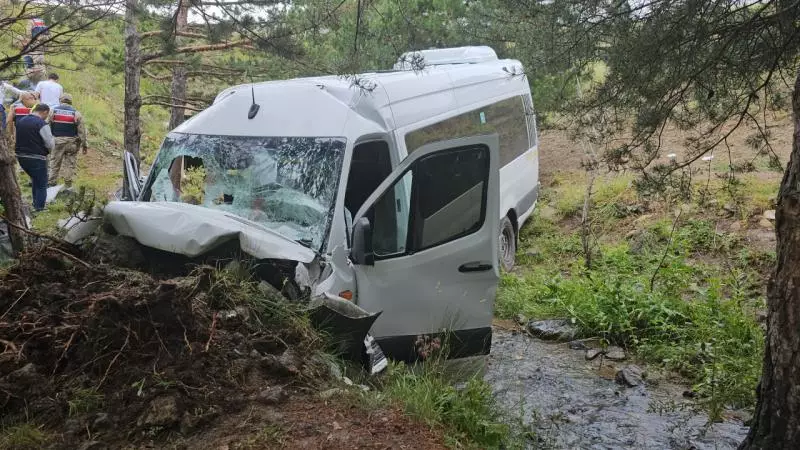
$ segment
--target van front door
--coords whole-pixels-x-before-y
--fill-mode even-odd
[[[450,357],[462,357],[488,353],[491,345],[491,326],[494,300],[499,276],[497,262],[499,223],[499,156],[497,135],[466,138],[429,144],[417,150],[402,162],[365,202],[355,216],[352,259],[356,276],[358,305],[370,312],[383,311],[371,331],[389,357],[408,361],[423,358],[439,346],[447,349]]]

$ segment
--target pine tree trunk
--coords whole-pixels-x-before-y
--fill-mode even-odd
[[[137,28],[138,0],[126,0],[125,25],[124,33],[125,43],[125,56],[124,79],[125,84],[124,103],[124,149],[140,159],[140,142],[141,138],[140,119],[141,97],[140,93],[141,61],[140,38]]]
[[[171,92],[172,103],[179,106],[173,106],[171,109],[171,115],[169,125],[170,130],[174,129],[184,121],[184,116],[185,110],[182,106],[185,101],[187,93],[187,72],[184,65],[176,65],[173,69]],[[179,0],[175,27],[175,32],[183,32],[187,28],[189,4],[188,0]],[[176,41],[180,39],[176,36]]]
[[[772,450],[795,449],[800,445],[800,71],[798,71],[792,98],[794,131],[791,157],[780,186],[776,214],[777,254],[777,266],[769,283],[767,295],[768,318],[762,378],[758,390],[758,401],[750,432],[739,449],[768,449]]]
[[[11,149],[5,136],[0,133],[0,200],[2,200],[4,209],[4,215],[8,221],[18,226],[27,228],[27,224],[25,219],[22,200],[16,172],[16,160],[13,149]],[[24,250],[25,243],[23,231],[8,225],[9,235],[14,253],[17,254]]]

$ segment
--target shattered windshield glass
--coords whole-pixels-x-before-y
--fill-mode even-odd
[[[320,250],[331,218],[346,142],[344,138],[218,136],[172,133],[167,136],[155,162],[144,195],[144,200],[188,203],[228,212],[257,223],[316,250]]]

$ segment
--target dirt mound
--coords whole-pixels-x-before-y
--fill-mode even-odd
[[[0,427],[7,430],[23,424],[35,427],[44,437],[31,446],[58,448],[140,448],[144,446],[259,448],[278,446],[297,441],[319,449],[345,426],[360,415],[352,411],[325,435],[326,416],[342,415],[342,406],[332,407],[314,395],[328,380],[329,365],[314,351],[321,344],[302,318],[288,311],[277,293],[209,267],[199,267],[189,276],[164,280],[140,272],[104,265],[90,265],[58,247],[42,247],[22,256],[19,262],[0,277]],[[383,416],[391,426],[375,427],[375,417],[364,415],[362,425],[342,444],[351,447],[361,433],[365,442],[381,443],[381,430],[394,443],[396,426],[413,434],[413,440],[424,447],[437,440],[433,435],[419,435],[410,423],[388,410]],[[0,437],[0,447],[18,448],[23,443]],[[303,430],[312,427],[316,433],[289,433],[282,430]]]

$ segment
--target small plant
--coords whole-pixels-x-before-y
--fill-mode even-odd
[[[92,388],[86,388],[84,389],[78,389],[73,392],[72,397],[68,401],[69,417],[73,417],[77,415],[94,411],[103,406],[104,400],[103,394]]]

